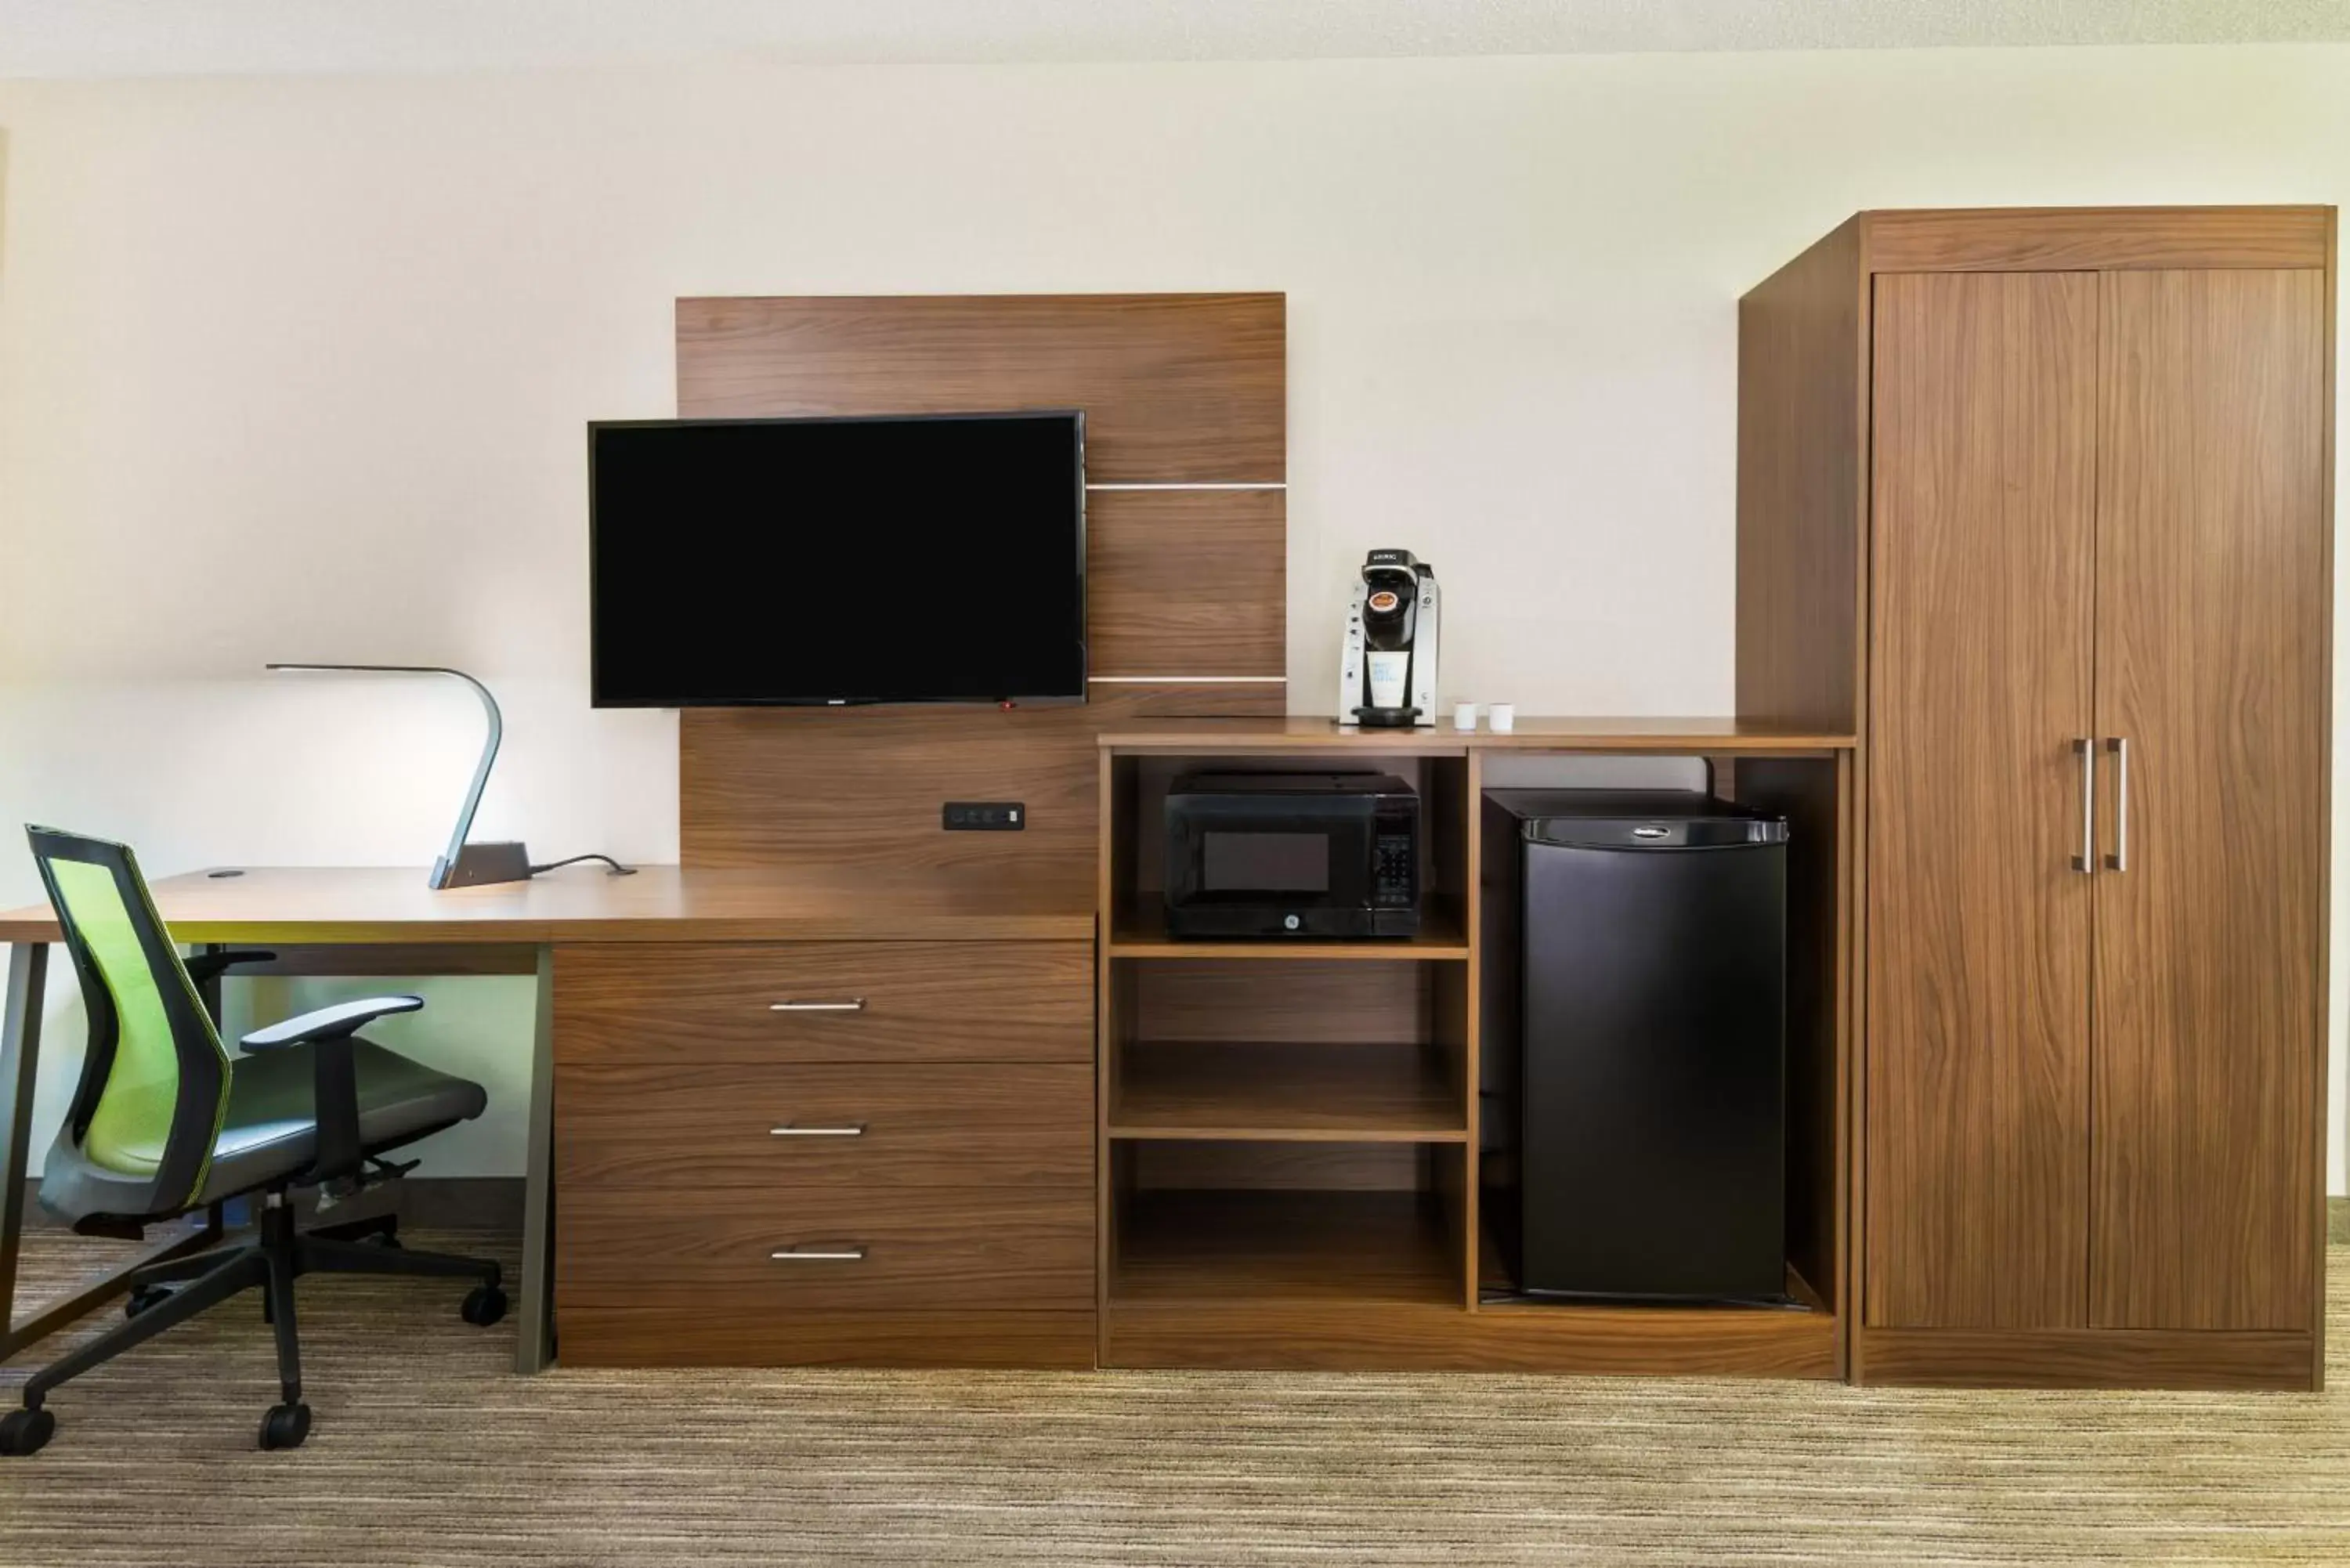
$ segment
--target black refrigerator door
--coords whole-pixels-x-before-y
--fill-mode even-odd
[[[1783,1092],[1785,845],[1745,841],[1745,825],[1714,836],[1695,824],[1671,846],[1645,846],[1592,823],[1614,846],[1523,842],[1523,1288],[1531,1293],[1674,1298],[1775,1299],[1784,1296]],[[1553,821],[1535,829],[1581,826]]]

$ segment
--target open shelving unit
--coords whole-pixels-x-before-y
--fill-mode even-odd
[[[1187,722],[1101,739],[1098,1019],[1099,1360],[1104,1366],[1453,1368],[1838,1375],[1844,1345],[1835,1294],[1843,1254],[1846,994],[1843,902],[1851,739],[1728,721],[1528,721],[1512,736],[1431,732],[1362,735],[1295,720]],[[1480,1125],[1480,802],[1485,756],[1495,751],[1705,757],[1721,787],[1800,816],[1810,856],[1794,935],[1806,948],[1805,1040],[1790,1045],[1791,1198],[1790,1309],[1523,1303],[1491,1300],[1499,1264],[1482,1185],[1494,1179]],[[1415,939],[1179,941],[1165,930],[1160,859],[1166,789],[1179,772],[1224,764],[1391,771],[1413,783],[1422,797],[1424,916]]]

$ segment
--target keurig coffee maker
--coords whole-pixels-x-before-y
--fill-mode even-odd
[[[1339,724],[1382,728],[1432,726],[1436,723],[1440,597],[1432,568],[1400,548],[1370,551],[1354,589],[1342,649],[1339,694],[1336,716]]]

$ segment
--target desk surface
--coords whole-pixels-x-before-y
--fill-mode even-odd
[[[250,867],[231,877],[197,870],[152,883],[157,908],[176,939],[184,942],[526,944],[566,941],[937,940],[1085,940],[1093,936],[1095,891],[1089,884],[1029,885],[990,875],[933,875],[921,885],[827,872],[691,870],[650,865],[625,877],[586,864],[523,882],[433,892],[421,867]],[[60,934],[54,915],[44,903],[0,914],[0,942],[55,942]]]

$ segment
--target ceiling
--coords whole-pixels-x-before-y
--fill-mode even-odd
[[[658,62],[729,56],[808,62],[1144,61],[1937,47],[2350,40],[2350,0],[0,0],[0,77],[507,69]]]

